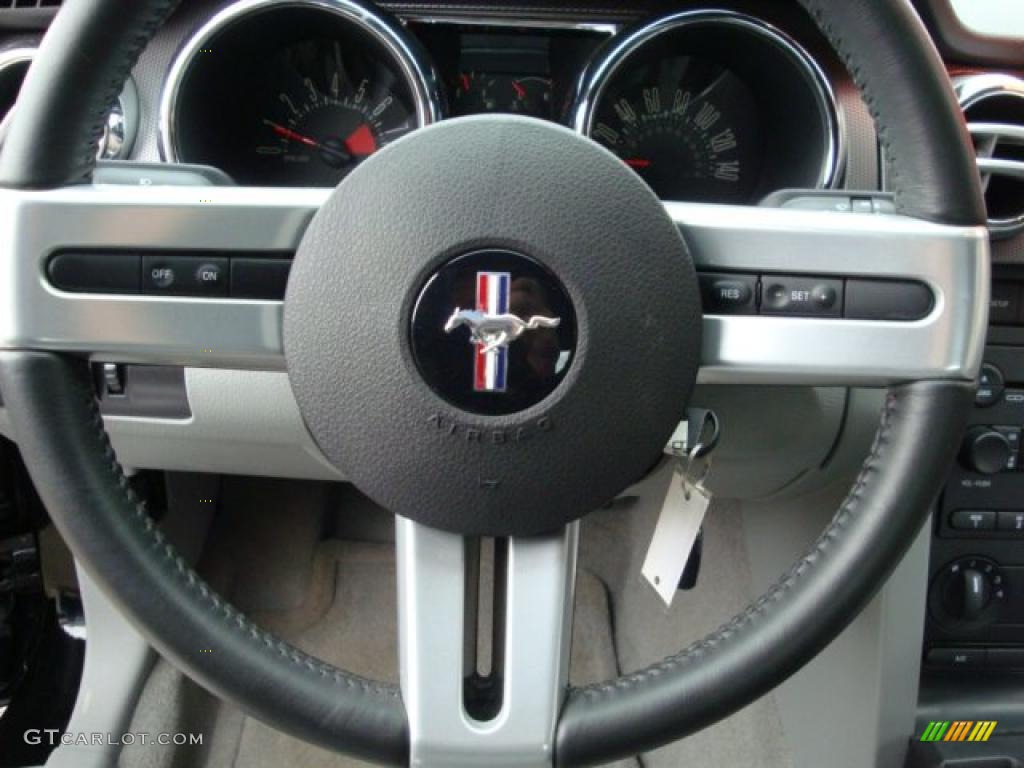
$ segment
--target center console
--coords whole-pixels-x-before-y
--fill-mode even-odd
[[[967,759],[965,766],[981,765],[970,761],[994,758],[1011,760],[994,764],[1009,766],[1024,755],[1024,672],[1024,470],[1021,447],[1024,430],[1024,267],[995,267],[988,341],[976,398],[958,455],[933,516],[918,725],[911,755],[931,755],[921,766],[946,766],[949,760]],[[943,738],[940,743],[921,743],[930,722],[996,721],[992,737],[987,744],[958,743]]]
[[[993,319],[1001,324],[992,328],[975,402],[958,456],[936,510],[931,551],[930,584],[924,661],[927,668],[965,671],[994,670],[1024,670],[1024,468],[1021,464],[1021,445],[1024,428],[1024,270],[998,269],[993,289]],[[1013,333],[1021,333],[1021,344],[991,343],[997,331],[1004,341],[1013,341]]]

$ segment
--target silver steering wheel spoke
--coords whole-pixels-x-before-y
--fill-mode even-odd
[[[490,673],[492,693],[497,704],[485,717],[477,716],[467,701],[466,680],[475,667],[477,606],[475,546],[473,540],[398,517],[396,535],[398,587],[401,690],[409,721],[412,766],[477,767],[480,754],[488,754],[488,764],[500,768],[541,768],[552,765],[556,722],[567,690],[579,523],[571,524],[551,534],[502,540],[504,556],[495,558],[495,583],[500,585],[494,604],[494,648]]]
[[[78,186],[46,191],[0,190],[0,229],[13,235],[5,240],[6,280],[1,294],[0,347],[73,351],[122,362],[164,363],[233,368],[284,368],[281,301],[74,293],[58,290],[46,280],[46,260],[63,248],[116,254],[219,251],[243,255],[296,250],[311,218],[331,192],[325,189]],[[933,291],[934,304],[927,316],[911,321],[858,320],[845,318],[707,314],[704,319],[701,382],[730,384],[852,384],[878,386],[918,379],[971,379],[980,363],[987,312],[988,242],[984,228],[939,225],[903,216],[678,203],[665,203],[666,210],[681,228],[699,271],[918,281]],[[338,243],[338,260],[345,259],[344,243]]]

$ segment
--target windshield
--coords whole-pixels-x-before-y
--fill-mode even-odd
[[[1024,38],[1024,4],[1019,0],[950,0],[953,8],[961,22],[972,31],[985,35],[1016,38]]]

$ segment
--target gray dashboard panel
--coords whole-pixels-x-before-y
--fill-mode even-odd
[[[187,368],[186,383],[192,414],[190,419],[178,420],[107,416],[105,422],[121,463],[129,467],[328,480],[344,479],[321,454],[304,425],[285,373],[262,371],[240,371]]]

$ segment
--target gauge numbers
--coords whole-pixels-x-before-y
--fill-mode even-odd
[[[274,82],[278,87],[262,95],[260,112],[254,116],[253,151],[267,178],[278,184],[335,185],[356,166],[382,146],[414,129],[416,122],[407,98],[398,93],[394,75],[387,69],[373,62],[345,55],[339,41],[302,41],[283,51],[275,65]]]
[[[619,89],[608,89],[596,111],[590,137],[606,146],[645,179],[662,198],[716,202],[746,202],[759,171],[755,110],[752,97],[743,84],[728,71],[712,63],[687,57],[678,57],[633,73],[634,77]]]

